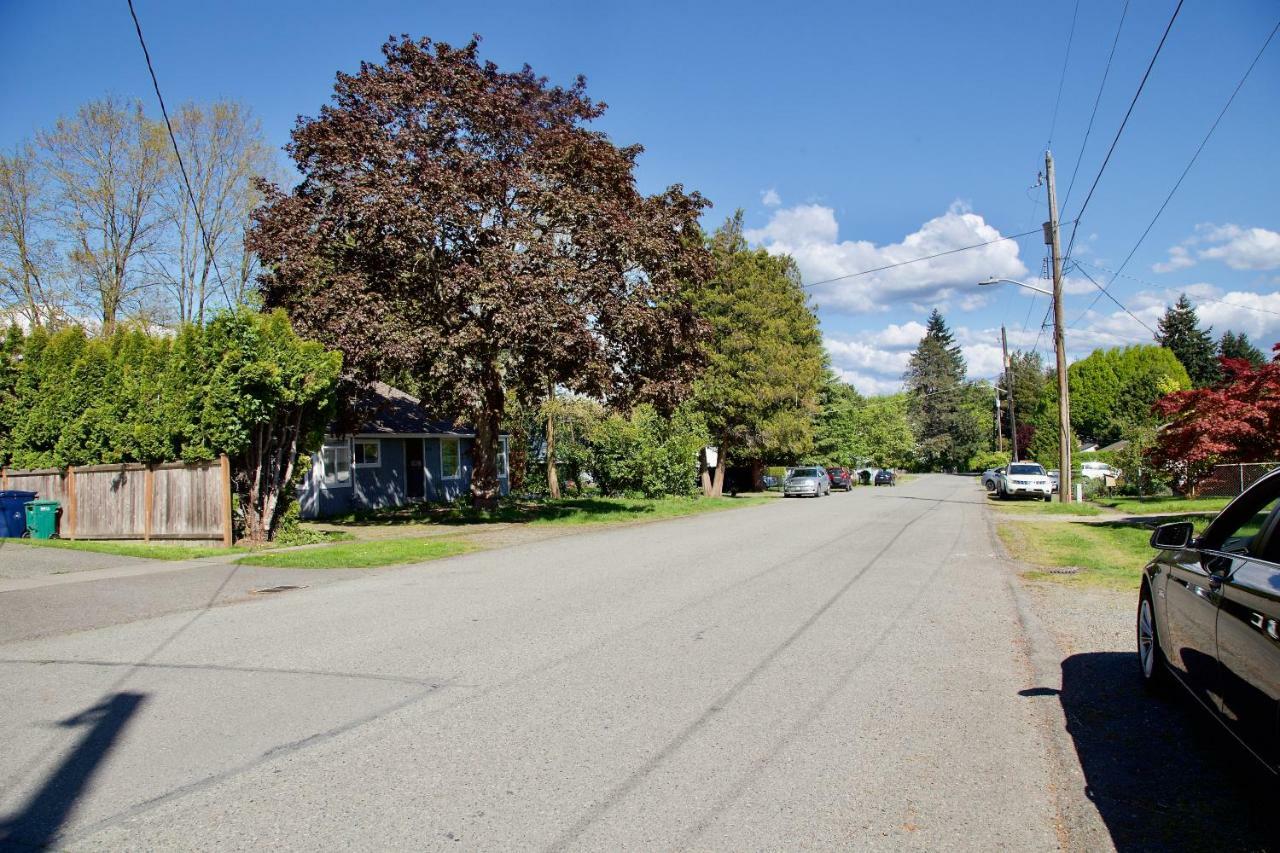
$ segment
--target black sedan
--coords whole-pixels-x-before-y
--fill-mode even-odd
[[[875,474],[874,481],[875,486],[887,485],[892,486],[896,485],[896,476],[894,471],[887,469],[881,469]]]
[[[1153,532],[1150,544],[1160,551],[1145,569],[1138,608],[1137,637],[1141,677],[1153,689],[1167,682],[1180,684],[1274,773],[1280,773],[1280,472],[1278,468],[1254,484],[1219,514],[1200,537],[1194,537],[1191,522],[1166,523]]]

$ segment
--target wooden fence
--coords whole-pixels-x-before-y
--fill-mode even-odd
[[[168,463],[155,465],[129,464],[84,466],[65,469],[12,470],[0,469],[0,489],[38,492],[38,498],[59,500],[63,506],[59,535],[71,539],[200,540],[232,545],[232,524],[229,459],[224,455],[219,461],[202,464]]]

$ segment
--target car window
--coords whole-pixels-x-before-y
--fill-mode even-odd
[[[1010,466],[1008,470],[1010,474],[1017,475],[1044,475],[1044,470],[1040,465],[1019,464]]]
[[[1245,519],[1226,535],[1220,550],[1233,554],[1242,554],[1249,553],[1261,557],[1262,540],[1260,535],[1272,513],[1280,506],[1280,496],[1267,503]]]

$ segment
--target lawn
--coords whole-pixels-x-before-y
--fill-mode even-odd
[[[306,569],[368,568],[391,565],[421,562],[459,555],[473,549],[468,543],[435,537],[346,542],[330,545],[251,555],[237,560],[238,564],[273,568]]]
[[[1000,524],[997,531],[1013,557],[1042,570],[1028,573],[1030,578],[1057,581],[1070,585],[1098,586],[1122,590],[1137,589],[1142,569],[1155,552],[1148,544],[1152,528],[1141,524],[1069,522],[1040,522],[1019,520]],[[1075,574],[1056,574],[1049,569],[1078,568]],[[1201,516],[1188,517],[1201,529],[1206,521]]]
[[[462,525],[492,523],[512,523],[542,525],[576,525],[638,520],[657,520],[750,506],[775,499],[765,495],[743,495],[736,497],[706,498],[698,497],[640,498],[574,497],[555,500],[528,500],[506,499],[493,511],[478,510],[464,504],[415,504],[382,510],[362,512],[326,519],[326,523],[355,525],[422,524]]]
[[[1056,500],[1049,502],[1034,500],[999,500],[989,497],[990,506],[996,511],[1024,515],[1040,515],[1095,516],[1100,515],[1102,511],[1097,507],[1087,503],[1062,503]]]
[[[1110,508],[1125,514],[1170,514],[1215,511],[1223,509],[1232,499],[1227,497],[1185,498],[1165,496],[1153,497],[1101,497],[1093,499],[1098,505]]]
[[[216,556],[224,556],[232,553],[227,548],[200,546],[166,542],[145,543],[138,541],[125,542],[111,541],[51,539],[47,540],[33,539],[21,539],[20,543],[37,547],[52,548],[92,552],[149,559],[170,560],[184,560]]]

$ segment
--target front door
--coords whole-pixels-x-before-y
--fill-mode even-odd
[[[418,438],[405,439],[406,477],[406,495],[409,500],[422,500],[425,496],[425,477],[423,443],[422,439]]]

